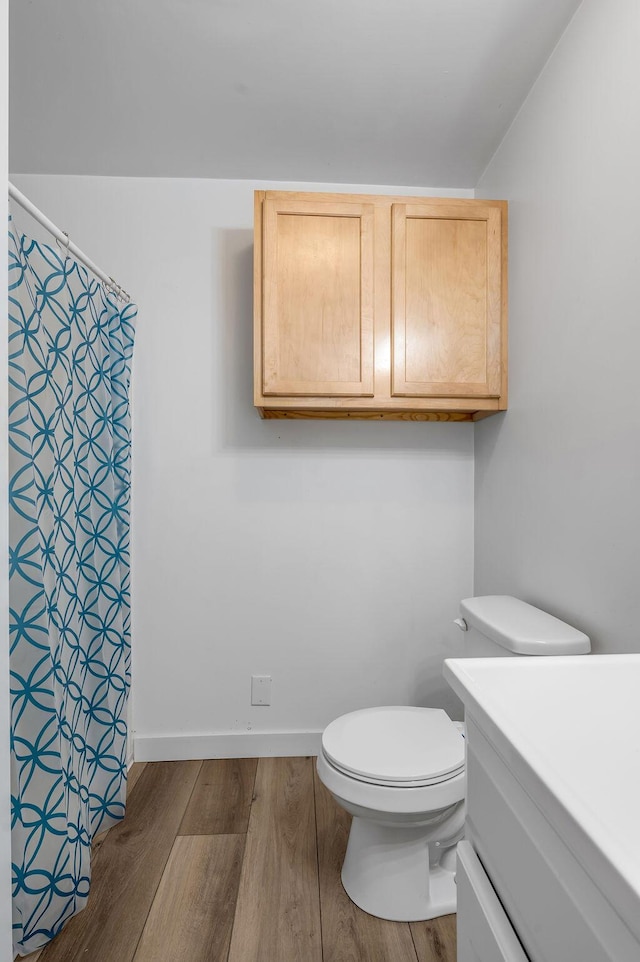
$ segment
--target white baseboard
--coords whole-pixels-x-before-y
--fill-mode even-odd
[[[321,731],[293,731],[289,732],[230,732],[192,735],[154,736],[134,735],[134,757],[136,762],[185,760],[198,759],[317,755],[321,745]]]

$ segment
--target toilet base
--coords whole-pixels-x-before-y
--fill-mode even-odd
[[[359,907],[369,914],[383,919],[406,922],[421,921],[456,912],[455,860],[455,844],[443,850],[435,840],[433,827],[394,827],[380,824],[368,818],[354,817],[342,870],[342,883],[349,898]]]

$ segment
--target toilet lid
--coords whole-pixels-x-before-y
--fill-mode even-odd
[[[443,710],[414,707],[395,707],[391,706],[361,710],[346,714],[333,721],[325,730],[322,737],[323,752],[328,761],[339,770],[360,780],[376,784],[400,787],[418,787],[436,783],[452,777],[464,769],[465,757],[465,742],[460,732]]]

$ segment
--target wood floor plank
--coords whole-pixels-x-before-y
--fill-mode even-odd
[[[128,804],[130,799],[131,793],[147,763],[142,762],[140,763],[133,763],[127,774],[127,782],[126,799]],[[101,847],[105,840],[110,828],[107,828],[92,839],[92,860],[94,860],[98,851]]]
[[[92,865],[94,862],[96,857],[99,850],[102,846],[106,839],[110,828],[108,828],[96,836],[92,839],[91,848],[91,853]]]
[[[133,763],[127,774],[127,788],[126,793],[127,805],[129,802],[131,793],[141,774],[145,767],[146,763],[142,762],[140,763]],[[92,838],[92,860],[95,860],[98,851],[102,846],[111,827],[111,826]]]
[[[178,833],[180,835],[240,834],[247,832],[258,758],[245,758],[243,759],[217,759],[204,761],[194,790]]]
[[[351,818],[335,801],[314,772],[315,788],[323,951],[323,962],[416,962],[416,952],[408,923],[391,922],[373,917],[358,908],[347,896],[342,886],[340,875],[349,833]]]
[[[419,962],[456,962],[457,955],[456,930],[456,915],[452,914],[426,922],[410,923],[412,933]]]
[[[63,931],[43,949],[39,962],[78,962],[86,959],[92,962],[131,962],[176,835],[201,766],[201,761],[155,763],[146,767],[133,794],[124,820],[111,828],[93,862],[91,894],[86,908],[67,923]]]
[[[245,842],[245,835],[226,835],[177,837],[155,898],[133,962],[226,962],[231,933]]]
[[[259,758],[229,957],[229,962],[322,962],[312,758]]]
[[[127,774],[127,802],[130,798],[133,790],[146,766],[147,763],[143,762],[134,762],[131,766]]]

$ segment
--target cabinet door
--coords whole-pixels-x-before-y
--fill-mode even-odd
[[[457,884],[457,962],[528,962],[528,958],[521,945],[481,863],[469,842],[463,841],[458,844],[456,880]]]
[[[499,397],[501,390],[501,288],[502,240],[500,207],[466,202],[459,204],[393,204],[392,209],[392,396]]]
[[[275,396],[372,396],[374,376],[373,308],[374,206],[367,203],[333,202],[326,203],[266,198],[263,210],[263,273],[262,338],[263,394]]]

